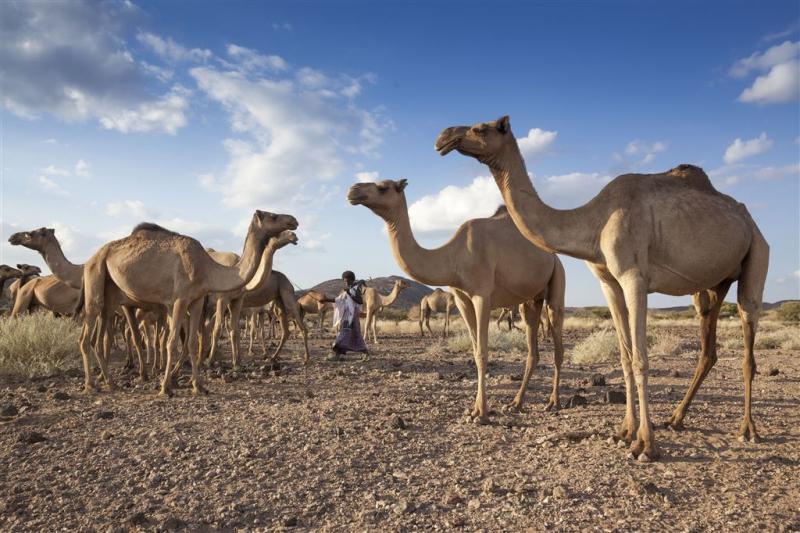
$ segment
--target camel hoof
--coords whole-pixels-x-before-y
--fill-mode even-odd
[[[544,407],[544,411],[549,411],[554,413],[560,411],[560,405],[558,401],[555,401],[551,399]]]
[[[522,408],[522,402],[515,400],[505,405],[501,409],[502,413],[507,414],[517,413],[521,412]]]
[[[84,387],[83,392],[88,395],[92,395],[98,392],[99,392],[96,386],[92,384],[86,384]]]
[[[640,462],[650,462],[658,459],[660,455],[654,443],[647,443],[641,439],[637,439],[630,445],[630,455],[635,458]]]
[[[120,390],[118,386],[117,388],[117,385],[112,382],[113,383],[108,383],[107,388],[108,392],[116,392]]]
[[[174,395],[171,389],[166,389],[162,387],[158,394],[157,393],[157,397],[162,398],[170,398]]]
[[[682,420],[677,420],[673,417],[665,422],[662,426],[666,429],[670,429],[676,432],[684,431],[685,427]]]

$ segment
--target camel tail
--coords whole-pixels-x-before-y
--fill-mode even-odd
[[[81,281],[81,285],[77,301],[73,309],[72,314],[73,319],[77,322],[85,306],[85,300],[84,281],[82,276]]]
[[[550,326],[551,335],[560,334],[563,325],[565,300],[566,281],[565,270],[557,255],[555,257],[555,263],[553,273],[548,284],[548,288],[546,302],[548,311],[547,316]]]

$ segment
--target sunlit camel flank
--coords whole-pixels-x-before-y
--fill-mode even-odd
[[[660,174],[629,174],[616,177],[588,203],[575,209],[559,210],[546,206],[532,186],[507,116],[495,121],[444,129],[434,146],[443,155],[455,150],[488,165],[516,226],[531,242],[544,249],[585,260],[602,285],[617,330],[627,394],[626,412],[618,435],[631,443],[631,453],[644,462],[658,457],[649,409],[646,322],[648,293],[657,292],[672,295],[694,294],[694,304],[701,317],[701,355],[690,388],[666,424],[680,430],[687,408],[716,359],[716,325],[720,307],[731,284],[738,280],[737,300],[744,338],[744,413],[739,432],[740,439],[759,440],[751,414],[751,385],[756,366],[753,350],[769,259],[769,247],[744,205],[714,189],[706,174],[698,166],[682,165]],[[639,401],[639,427],[633,405],[635,390]]]
[[[488,335],[490,312],[493,307],[503,307],[533,300],[536,305],[524,307],[528,352],[523,379],[515,398],[506,408],[520,409],[532,373],[538,361],[538,342],[536,335],[539,315],[545,300],[554,327],[555,367],[552,391],[547,407],[559,407],[558,388],[563,351],[561,341],[565,284],[564,270],[557,257],[540,249],[527,241],[516,228],[503,206],[490,218],[468,220],[458,229],[452,239],[438,249],[423,249],[417,242],[411,230],[405,193],[406,181],[385,180],[377,183],[359,183],[350,188],[348,198],[351,204],[366,206],[386,222],[393,255],[401,268],[415,280],[435,286],[449,286],[471,336],[478,377],[478,391],[470,416],[475,422],[486,423],[489,414],[486,398],[486,370],[488,359]]]
[[[443,338],[447,338],[450,326],[450,315],[452,310],[455,305],[455,300],[453,294],[440,288],[436,288],[433,292],[423,297],[420,302],[419,328],[421,336],[424,337],[423,322],[432,336],[433,334],[430,325],[430,318],[432,313],[444,313],[444,317]]]
[[[372,287],[366,287],[364,291],[363,298],[364,303],[363,307],[366,314],[365,327],[365,341],[369,341],[371,332],[372,341],[377,344],[376,326],[378,313],[384,308],[390,306],[395,302],[401,291],[409,286],[402,278],[395,281],[391,293],[385,296],[380,294],[376,288]]]

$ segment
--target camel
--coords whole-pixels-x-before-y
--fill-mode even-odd
[[[23,275],[17,278],[11,283],[10,283],[8,288],[9,292],[9,298],[12,305],[16,298],[19,288],[32,279],[41,275],[41,268],[35,265],[23,264],[17,264],[17,269],[21,271]],[[0,285],[4,287],[5,281]]]
[[[432,313],[445,313],[445,320],[443,332],[443,338],[447,338],[449,332],[450,318],[451,311],[455,305],[455,299],[452,293],[445,291],[440,288],[436,288],[433,292],[423,297],[420,302],[420,309],[419,324],[421,336],[424,337],[423,322],[432,336],[433,334],[430,325],[430,317]]]
[[[264,252],[255,275],[252,280],[239,290],[213,294],[209,303],[215,307],[215,318],[210,341],[210,352],[207,359],[207,364],[211,365],[214,361],[220,334],[226,315],[225,310],[229,318],[229,337],[231,341],[232,363],[234,371],[239,368],[239,357],[241,344],[240,325],[240,319],[245,295],[249,292],[258,290],[267,283],[272,271],[272,253],[289,244],[297,245],[297,236],[293,233],[287,232],[278,236]],[[207,250],[210,256],[216,261],[225,266],[233,266],[239,259],[238,255],[228,252],[217,252],[213,250]]]
[[[18,289],[12,310],[11,316],[16,316],[37,308],[43,308],[49,310],[57,315],[72,316],[80,292],[52,275],[33,278]]]
[[[373,343],[377,344],[376,328],[377,316],[382,309],[391,305],[395,302],[401,291],[409,286],[403,279],[397,279],[390,294],[386,296],[381,295],[378,290],[372,287],[365,287],[363,295],[363,309],[366,314],[365,329],[365,343],[370,339],[370,330]]]
[[[309,363],[308,337],[307,330],[303,321],[301,308],[294,296],[294,289],[292,283],[283,273],[273,270],[271,275],[264,285],[255,290],[248,291],[245,295],[243,305],[246,308],[263,306],[274,302],[274,314],[278,317],[281,333],[278,345],[270,358],[276,361],[290,335],[289,326],[289,320],[294,321],[301,333],[304,346],[304,364]]]
[[[496,324],[499,330],[503,321],[506,320],[509,332],[515,329],[520,330],[516,325],[515,322],[520,313],[512,307],[506,307],[501,309],[501,311],[496,321]],[[545,312],[540,317],[540,321],[539,332],[542,340],[546,340],[550,335],[551,325]]]
[[[506,406],[506,410],[520,410],[528,383],[539,357],[537,336],[538,318],[545,300],[554,328],[555,367],[552,391],[546,408],[559,408],[558,388],[563,351],[561,340],[564,304],[565,278],[563,266],[555,255],[545,252],[527,241],[516,228],[503,206],[490,218],[468,220],[460,227],[450,241],[436,249],[423,249],[416,241],[411,230],[405,194],[406,180],[385,180],[377,183],[359,183],[349,188],[348,199],[352,205],[364,205],[385,221],[393,254],[400,267],[415,280],[434,286],[448,285],[471,336],[478,377],[478,390],[470,418],[479,423],[488,421],[486,394],[486,368],[488,360],[487,346],[490,312],[493,307],[502,307],[534,300],[535,306],[524,306],[528,353],[522,382],[514,400]]]
[[[527,239],[546,250],[583,259],[601,283],[617,331],[627,395],[626,413],[617,436],[631,443],[630,452],[643,462],[659,457],[650,417],[646,328],[648,293],[655,292],[673,295],[693,295],[693,302],[700,316],[701,354],[690,388],[666,424],[676,430],[682,428],[684,416],[701,383],[716,361],[716,322],[729,285],[738,280],[737,302],[744,335],[744,413],[738,434],[741,440],[760,440],[751,415],[752,380],[756,367],[753,350],[769,259],[769,246],[744,205],[717,191],[701,168],[684,164],[660,174],[629,174],[616,177],[584,206],[560,211],[544,204],[533,187],[508,120],[507,115],[495,121],[445,129],[434,143],[441,156],[456,150],[487,165],[498,185],[513,221]],[[638,396],[640,420],[638,426],[634,406],[634,384]]]
[[[297,220],[289,215],[274,214],[257,210],[253,215],[248,231],[241,260],[231,267],[221,265],[212,259],[197,240],[170,231],[149,222],[137,225],[129,236],[108,243],[95,253],[84,266],[82,298],[84,319],[80,345],[85,371],[85,389],[92,392],[95,388],[89,366],[89,342],[97,321],[101,332],[117,304],[115,291],[105,291],[110,280],[130,300],[146,304],[166,306],[168,310],[168,335],[166,345],[167,358],[159,396],[171,396],[171,372],[180,329],[184,321],[188,322],[187,343],[192,370],[192,393],[197,394],[205,391],[198,372],[199,354],[198,328],[201,320],[205,295],[214,292],[238,291],[255,277],[264,251],[273,247],[273,238],[283,231],[297,229]],[[105,361],[101,360],[101,369],[106,376]]]
[[[324,322],[327,314],[333,310],[333,304],[328,300],[332,299],[327,294],[314,290],[309,290],[297,300],[302,309],[304,318],[307,315],[318,315],[318,329],[321,335],[324,331]]]
[[[36,290],[40,300],[49,297],[70,310],[53,311],[59,314],[72,314],[72,310],[78,302],[84,274],[84,266],[70,262],[65,256],[53,229],[44,227],[33,230],[18,232],[10,236],[9,243],[15,246],[22,246],[39,252],[47,264],[57,281],[40,281],[20,298],[20,310],[27,309],[26,296]],[[140,307],[136,303],[125,297],[111,280],[106,290],[115,292],[114,300],[120,302],[120,311],[125,319],[129,330],[129,336],[124,336],[135,348],[139,363],[139,378],[141,382],[147,381],[147,372],[140,346],[139,326],[130,307]],[[97,337],[102,359],[108,359],[111,338],[113,338],[113,320],[109,331]],[[132,367],[129,344],[126,368]],[[51,304],[44,303],[41,305],[52,309]],[[50,295],[45,295],[45,290]]]
[[[24,277],[25,273],[19,268],[15,268],[7,265],[0,265],[0,287],[9,279],[14,279],[18,280]]]

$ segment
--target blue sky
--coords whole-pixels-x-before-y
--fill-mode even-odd
[[[249,215],[257,208],[295,214],[301,222],[300,246],[282,250],[274,263],[303,288],[353,269],[362,278],[398,273],[380,220],[365,209],[345,203],[346,188],[359,179],[407,177],[412,223],[422,243],[431,247],[445,242],[463,220],[493,213],[500,196],[481,164],[456,154],[441,158],[433,149],[434,138],[443,127],[489,120],[508,113],[536,185],[544,200],[558,207],[576,207],[590,198],[610,179],[624,172],[658,172],[686,162],[702,165],[719,189],[746,204],[772,247],[765,301],[800,297],[800,113],[798,109],[800,18],[797,2],[553,2],[488,4],[475,2],[328,2],[203,2],[1,3],[0,12],[5,44],[0,53],[2,144],[2,262],[42,263],[34,252],[5,245],[9,233],[45,225],[55,227],[71,260],[83,262],[105,241],[123,236],[140,220],[153,220],[218,249],[240,251]],[[581,262],[562,257],[568,274],[567,305],[604,304],[597,282]],[[689,299],[652,295],[650,306],[689,304]]]

